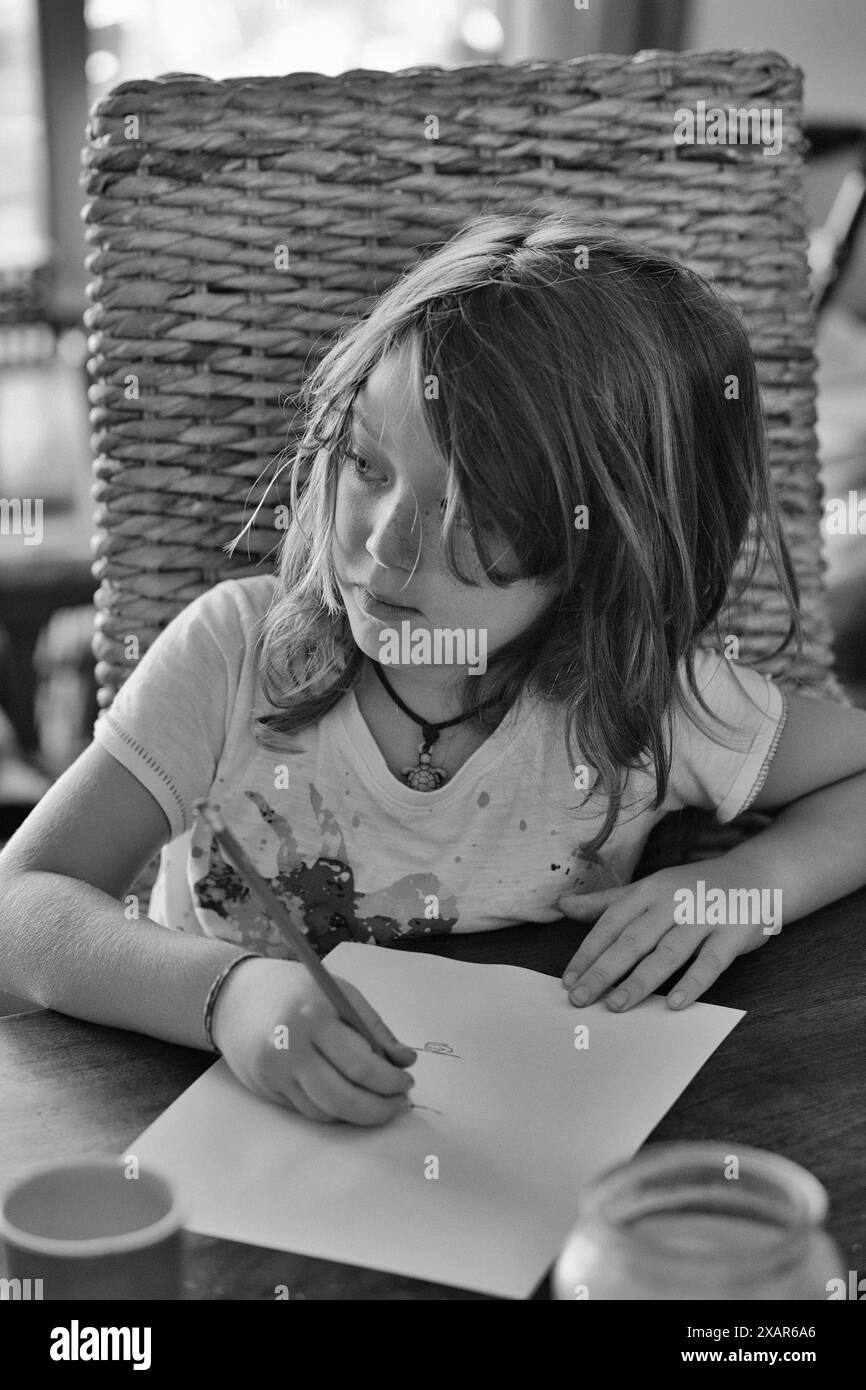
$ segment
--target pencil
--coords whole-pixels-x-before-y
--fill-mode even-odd
[[[340,1019],[361,1034],[377,1054],[388,1061],[392,1060],[333,976],[329,973],[301,930],[293,923],[287,910],[258,873],[235,838],[225,825],[220,814],[204,798],[194,803],[194,809],[206,822],[223,851],[230,857],[269,918],[281,931],[297,952],[298,958],[308,969],[335,1009]]]

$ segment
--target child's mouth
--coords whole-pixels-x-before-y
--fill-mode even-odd
[[[372,616],[386,619],[409,618],[420,610],[406,606],[392,604],[377,598],[362,586],[358,584],[357,588],[358,600],[361,607]]]

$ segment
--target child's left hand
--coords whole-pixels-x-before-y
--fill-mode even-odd
[[[744,882],[741,864],[726,863],[727,856],[661,870],[629,885],[586,894],[562,895],[557,904],[562,914],[580,921],[597,921],[566,968],[563,976],[572,1004],[590,1004],[621,980],[621,985],[604,999],[614,1011],[623,1012],[656,990],[698,951],[697,957],[667,999],[670,1007],[683,1008],[698,998],[738,956],[761,947],[767,939],[763,923],[676,925],[674,917],[678,905],[673,894],[685,888],[697,896],[697,881],[703,879],[707,896],[712,888],[722,888],[727,903],[740,901],[729,897],[729,890],[755,886]],[[588,990],[585,998],[575,998],[581,988]]]

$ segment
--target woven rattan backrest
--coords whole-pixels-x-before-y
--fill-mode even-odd
[[[96,446],[98,666],[104,704],[122,683],[139,655],[184,604],[215,582],[274,552],[274,508],[263,507],[246,551],[230,560],[221,549],[241,528],[263,488],[256,481],[293,435],[285,405],[342,323],[365,310],[416,256],[480,212],[568,206],[675,256],[711,276],[741,307],[756,355],[769,426],[773,481],[802,592],[805,650],[795,675],[809,690],[843,698],[832,671],[829,627],[822,601],[812,316],[808,294],[802,195],[801,73],[774,52],[646,52],[630,57],[602,55],[574,61],[415,69],[397,73],[357,70],[335,77],[309,73],[215,81],[187,75],[124,83],[106,96],[93,111],[85,155],[92,333],[92,422]],[[759,143],[677,144],[675,112],[758,108],[781,113],[782,148],[771,154]],[[741,659],[778,674],[785,662],[764,660],[788,626],[774,574],[766,564],[732,617]]]
[[[782,678],[782,685],[845,701],[832,667],[831,636],[824,603],[815,418],[814,318],[809,299],[803,198],[802,74],[774,52],[652,52],[569,61],[323,74],[213,81],[189,74],[124,84],[107,95],[93,111],[85,154],[91,307],[92,422],[96,447],[97,674],[106,705],[158,632],[193,598],[217,581],[271,558],[279,536],[269,499],[243,553],[230,560],[221,549],[248,519],[271,461],[297,436],[286,407],[340,325],[365,311],[406,266],[481,212],[568,208],[675,256],[713,279],[741,308],[755,353],[768,423],[773,483],[801,591],[805,650],[788,678],[783,657],[766,658],[785,634],[788,616],[768,561],[729,616],[741,660]],[[752,143],[680,143],[673,137],[682,109],[711,121],[713,112],[767,112],[765,134],[750,126]],[[727,832],[696,811],[702,835],[668,845],[661,863],[722,850]],[[770,153],[769,130],[781,133],[781,147]]]

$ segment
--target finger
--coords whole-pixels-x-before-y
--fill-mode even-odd
[[[583,920],[591,920],[598,917],[605,909],[612,905],[630,889],[631,885],[587,893],[577,892],[564,894],[557,901],[557,905],[563,915]]]
[[[683,966],[694,953],[697,945],[694,926],[678,925],[669,929],[662,937],[656,946],[638,965],[604,1000],[606,1006],[617,1012],[623,1012],[640,1002],[656,990],[677,970]]]
[[[294,1079],[289,1077],[281,1092],[271,1097],[288,1108],[298,1112],[315,1121],[326,1123],[335,1123],[335,1117],[313,1103]]]
[[[298,1067],[296,1078],[309,1100],[335,1118],[363,1126],[381,1126],[410,1104],[403,1093],[397,1096],[382,1096],[355,1085],[346,1079],[314,1046]]]
[[[683,1008],[698,998],[711,986],[731,963],[738,953],[735,944],[723,945],[719,932],[715,932],[707,939],[692,965],[668,997],[668,1004],[675,1009]]]
[[[583,1006],[591,1003],[608,990],[640,961],[654,949],[671,924],[669,914],[647,909],[618,931],[615,940],[581,973],[570,987],[569,997],[572,1003]]]
[[[599,920],[585,938],[564,972],[563,981],[569,988],[573,987],[589,969],[604,953],[613,947],[626,929],[634,922],[646,917],[650,908],[641,904],[635,897],[627,903],[623,902],[609,909]]]
[[[404,1069],[376,1055],[361,1034],[337,1018],[326,1021],[314,1030],[311,1040],[321,1055],[351,1083],[384,1096],[406,1094],[414,1083],[414,1078]]]
[[[417,1059],[417,1051],[401,1043],[358,989],[345,980],[339,982],[362,1018],[394,1064],[399,1067],[411,1066]]]

